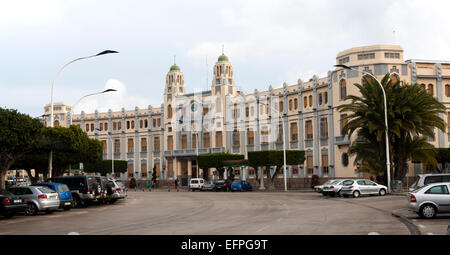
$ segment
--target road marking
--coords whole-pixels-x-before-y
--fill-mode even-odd
[[[368,235],[381,235],[377,232],[369,232]]]
[[[435,235],[432,233],[426,233],[429,235]]]
[[[421,228],[425,228],[425,226],[421,224],[419,224],[417,225]]]
[[[70,232],[66,235],[81,235],[77,232]]]
[[[268,225],[264,227],[256,231],[256,232],[260,232],[269,227],[271,226],[269,225]]]

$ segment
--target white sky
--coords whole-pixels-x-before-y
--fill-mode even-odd
[[[67,0],[63,1],[51,0],[0,0],[0,107],[13,108],[33,116],[43,115],[43,105],[50,102],[51,82],[58,69],[67,62],[75,58],[98,53],[106,49],[116,50],[120,53],[77,62],[65,69],[56,82],[54,101],[73,103],[84,95],[108,88],[118,88],[121,92],[88,98],[79,104],[75,112],[126,108],[132,110],[136,106],[147,109],[148,103],[156,107],[161,104],[166,74],[173,63],[173,55],[184,74],[187,91],[192,93],[196,87],[206,89],[206,71],[211,84],[212,68],[225,44],[225,53],[233,64],[236,84],[246,92],[252,92],[255,88],[266,90],[269,86],[280,87],[284,81],[291,85],[300,78],[306,80],[315,75],[324,76],[333,66],[337,52],[353,47],[384,43],[401,45],[405,51],[405,58],[450,60],[450,1],[389,0],[373,1],[343,0],[339,1],[331,0],[303,1],[298,0],[272,1],[263,0],[217,1],[209,0],[167,1]]]

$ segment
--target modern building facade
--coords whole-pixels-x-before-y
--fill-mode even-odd
[[[104,145],[104,159],[114,158],[128,161],[128,172],[123,178],[134,176],[138,179],[150,179],[152,168],[156,168],[158,178],[162,180],[173,180],[177,178],[185,184],[191,178],[199,176],[210,178],[215,176],[214,168],[204,172],[197,169],[196,156],[200,154],[221,152],[238,153],[246,156],[249,151],[273,149],[283,149],[283,139],[287,149],[297,149],[306,151],[306,161],[301,165],[288,167],[287,178],[305,178],[317,173],[321,177],[357,177],[354,159],[348,155],[349,145],[356,137],[347,137],[340,132],[346,121],[346,115],[336,110],[337,106],[347,103],[344,99],[346,95],[360,93],[353,84],[362,82],[364,78],[360,72],[338,68],[329,71],[326,77],[313,76],[309,81],[298,80],[296,84],[284,84],[278,88],[269,87],[260,91],[246,92],[238,90],[234,78],[234,69],[227,56],[222,54],[214,65],[212,82],[210,90],[187,93],[185,89],[184,76],[179,66],[173,64],[167,74],[162,104],[157,107],[129,110],[87,113],[72,116],[72,123],[79,126],[93,138],[101,140]],[[409,83],[418,83],[447,107],[450,103],[450,61],[404,60],[402,47],[394,45],[376,45],[348,49],[337,54],[335,64],[342,64],[371,73],[381,80],[388,72],[392,78]],[[55,125],[69,126],[71,120],[71,105],[63,103],[54,103]],[[437,147],[450,147],[450,127],[447,134],[436,130],[435,137],[428,140]],[[412,176],[426,171],[424,165],[411,163],[408,175]],[[237,173],[242,178],[254,178],[256,170],[250,168],[240,168]],[[446,115],[440,116],[450,124],[450,106]],[[49,114],[49,105],[45,105],[45,114]]]

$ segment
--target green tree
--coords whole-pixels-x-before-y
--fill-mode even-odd
[[[248,152],[248,164],[254,167],[266,167],[266,171],[267,177],[269,181],[268,189],[274,189],[274,181],[283,168],[284,164],[284,154],[283,150],[270,150],[266,151],[256,151]],[[305,152],[298,150],[286,150],[286,165],[298,165],[302,164],[305,160]],[[275,169],[273,175],[271,175],[270,166],[275,166]]]
[[[92,161],[84,163],[84,171],[90,173],[99,173],[105,177],[107,173],[108,174],[112,173],[112,161],[110,160],[99,160],[95,161]],[[127,170],[127,166],[128,162],[123,160],[114,160],[114,172],[117,173],[125,173]]]
[[[244,159],[244,155],[237,154],[221,153],[214,153],[210,154],[205,154],[199,155],[197,159],[199,168],[206,170],[210,168],[214,168],[218,171],[220,179],[221,178],[223,178],[224,171],[225,169],[224,165],[224,161],[231,160],[239,160]]]
[[[447,163],[449,163],[450,161],[450,148],[438,148],[437,151],[436,157],[436,161],[440,164],[440,168],[439,165],[435,168],[436,172],[443,173],[444,171],[447,167]]]
[[[43,125],[37,118],[33,118],[28,115],[20,113],[17,110],[0,108],[0,188],[4,189],[5,187],[6,175],[12,164],[19,158],[34,148],[39,141]]]
[[[427,158],[433,165],[436,161],[432,159],[435,153],[423,138],[416,138],[420,136],[434,137],[434,128],[445,130],[445,122],[438,116],[445,111],[445,106],[425,91],[418,85],[403,84],[398,81],[394,82],[390,79],[390,75],[386,74],[380,83],[386,91],[389,134],[388,132],[388,145],[393,165],[390,175],[397,179],[402,179],[406,174],[408,160],[414,157]],[[348,112],[347,123],[342,132],[350,136],[356,131],[363,127],[368,128],[359,136],[376,146],[378,161],[386,163],[385,149],[384,97],[381,89],[375,78],[364,79],[364,86],[355,84],[362,96],[350,95],[345,98],[352,101],[348,104],[344,104],[337,107],[340,112]],[[385,172],[387,168],[381,166],[373,160],[367,160],[363,166],[375,169],[379,172]],[[351,148],[354,153],[367,153],[367,144]]]

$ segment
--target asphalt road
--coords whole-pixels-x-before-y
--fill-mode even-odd
[[[153,235],[170,234],[190,235],[229,234],[260,235],[258,234],[314,235],[318,234],[345,235],[353,234],[358,235],[378,234],[383,235],[398,234],[407,235],[411,233],[407,226],[396,217],[391,216],[393,211],[403,210],[407,206],[406,197],[398,196],[347,198],[338,198],[324,197],[320,194],[309,192],[305,193],[293,192],[284,193],[254,192],[235,193],[225,192],[155,192],[129,192],[127,199],[119,201],[112,205],[102,205],[56,212],[50,215],[42,214],[35,216],[18,215],[11,219],[0,218],[0,234],[55,234],[59,235],[74,234],[87,235],[91,234],[106,235],[148,234]],[[450,222],[450,216],[440,216],[439,223],[434,226],[429,222],[438,222],[434,220],[423,223],[430,227],[422,233],[444,234],[446,227]]]

